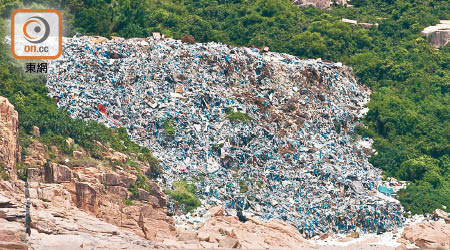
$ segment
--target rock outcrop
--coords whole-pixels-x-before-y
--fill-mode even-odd
[[[81,210],[85,210],[90,211],[94,213],[96,212],[98,207],[97,198],[97,193],[93,187],[88,183],[82,182],[77,182],[75,183],[76,195],[76,201],[77,207],[83,209]]]
[[[195,232],[183,230],[179,230],[178,235],[178,248],[183,245],[179,243],[190,244],[194,244],[196,248],[244,248],[257,249],[280,248],[296,249],[308,247],[310,244],[302,236],[296,228],[289,224],[278,220],[273,220],[266,222],[262,222],[249,216],[248,221],[244,223],[240,222],[238,218],[234,216],[228,216],[224,215],[224,207],[218,206],[210,209],[211,218],[201,227]]]
[[[438,30],[432,33],[431,44],[438,48],[446,46],[449,44],[450,44],[450,29],[448,30]]]
[[[450,249],[450,214],[437,208],[433,214],[434,221],[423,221],[405,228],[400,239],[397,240],[404,245],[414,244],[420,248],[433,249]]]
[[[409,243],[413,243],[422,248],[427,248],[438,249],[436,248],[449,249],[450,247],[450,224],[446,224],[441,222],[422,222],[415,225],[405,228],[405,229],[402,235],[402,238],[407,240]]]
[[[16,250],[25,250],[29,248],[24,242],[25,234],[25,230],[24,226],[20,223],[16,222],[8,222],[7,220],[0,218],[0,249],[5,250],[13,249]]]
[[[16,162],[18,161],[20,156],[20,152],[18,140],[19,133],[18,128],[19,124],[18,113],[14,108],[14,107],[5,97],[0,97],[0,172],[4,171],[6,175],[0,176],[4,178],[7,176],[13,180],[17,178],[16,166]]]
[[[437,48],[443,47],[449,45],[450,43],[450,20],[441,20],[440,23],[433,26],[426,27],[421,33],[427,37],[431,36],[431,38],[430,43]]]
[[[23,160],[23,162],[27,165],[35,167],[43,167],[47,162],[47,156],[46,158],[47,152],[47,148],[43,144],[38,141],[34,140],[31,144],[27,150],[27,153]]]
[[[300,7],[306,7],[311,6],[322,9],[330,9],[333,4],[340,5],[349,6],[348,3],[350,1],[346,0],[292,0],[292,2]]]
[[[51,183],[58,183],[71,182],[72,180],[72,171],[66,166],[54,163],[50,163],[46,165],[45,166],[45,178],[46,182]]]

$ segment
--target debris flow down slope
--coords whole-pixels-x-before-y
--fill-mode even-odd
[[[230,214],[250,215],[264,219],[281,219],[295,226],[305,235],[309,237],[327,232],[382,232],[399,227],[403,222],[401,206],[396,200],[378,193],[377,189],[381,182],[381,172],[367,161],[372,152],[370,139],[362,139],[354,133],[355,126],[361,125],[360,119],[367,110],[364,106],[369,100],[370,89],[358,84],[349,68],[341,64],[316,60],[302,60],[290,55],[270,52],[262,53],[258,48],[238,48],[217,43],[199,44],[187,44],[171,39],[156,40],[152,39],[109,40],[95,37],[65,39],[63,57],[50,63],[47,85],[51,96],[55,98],[59,107],[68,110],[74,118],[99,121],[110,127],[125,127],[134,141],[150,149],[164,167],[159,181],[168,187],[178,180],[185,179],[196,186],[196,194],[204,204],[219,204],[224,206]]]

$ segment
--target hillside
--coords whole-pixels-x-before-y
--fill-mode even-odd
[[[347,65],[352,66],[361,83],[371,88],[373,94],[369,104],[370,111],[363,121],[367,128],[358,132],[374,139],[374,147],[378,153],[369,159],[373,165],[384,170],[384,174],[413,183],[397,196],[406,209],[414,214],[430,213],[437,208],[450,207],[449,161],[450,145],[448,133],[450,100],[448,92],[450,47],[444,47],[436,50],[429,43],[428,39],[420,34],[424,28],[450,18],[450,1],[422,0],[407,1],[357,0],[349,2],[354,8],[335,6],[330,10],[321,10],[314,8],[299,8],[288,0],[190,1],[155,0],[135,1],[122,0],[112,1],[60,1],[48,0],[30,1],[10,0],[0,7],[0,14],[7,19],[12,9],[33,4],[42,8],[51,7],[62,10],[65,21],[65,33],[70,37],[77,33],[107,36],[116,35],[127,37],[147,37],[156,31],[178,39],[186,35],[193,35],[198,42],[216,41],[237,46],[268,46],[271,51],[288,53],[303,58],[319,58],[342,62]],[[352,19],[362,23],[379,23],[376,27],[366,29],[341,22],[342,18]],[[58,125],[56,134],[65,133]],[[80,133],[71,133],[72,137]]]
[[[299,8],[289,0],[235,0],[231,1],[189,0],[91,0],[5,0],[0,2],[0,37],[8,34],[10,13],[16,8],[57,8],[63,13],[65,37],[79,36],[67,42],[69,55],[53,64],[49,82],[47,75],[24,73],[24,61],[12,59],[8,44],[0,42],[0,248],[38,248],[88,247],[97,241],[105,250],[113,246],[108,240],[126,248],[155,247],[211,247],[227,246],[263,248],[303,246],[304,237],[320,238],[319,244],[334,242],[329,248],[350,248],[354,241],[364,242],[362,248],[374,247],[371,233],[359,235],[354,231],[381,233],[375,241],[390,242],[392,248],[397,245],[433,248],[449,247],[448,222],[450,207],[450,98],[448,90],[450,79],[450,46],[436,46],[436,38],[423,35],[421,31],[450,18],[450,1],[424,0],[360,0],[346,1],[352,8],[337,5],[329,9]],[[25,180],[32,184],[31,212],[33,218],[31,238],[25,236]],[[155,41],[151,39],[107,40],[113,36],[150,37],[155,31],[177,39],[190,35],[191,45],[176,40]],[[344,23],[342,18],[355,20],[364,26]],[[379,192],[389,193],[391,187],[398,191],[393,198]],[[411,226],[411,220],[423,220],[423,214],[428,220]],[[225,206],[212,207],[214,217],[206,210],[217,203]],[[376,214],[381,211],[388,215],[379,220]],[[130,177],[132,182],[122,180],[116,175]],[[261,53],[257,46],[273,52]],[[124,227],[121,216],[129,216]],[[54,240],[56,245],[39,245]],[[157,205],[159,200],[167,200],[167,204]],[[155,226],[153,218],[164,222]],[[329,3],[324,0],[303,2]]]

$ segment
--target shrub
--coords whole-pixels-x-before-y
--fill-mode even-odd
[[[2,179],[6,181],[9,180],[9,176],[8,173],[7,173],[3,163],[0,163],[0,174]]]
[[[124,198],[123,203],[128,206],[133,206],[133,202],[131,200],[125,199]]]
[[[131,200],[132,199],[137,199],[139,196],[139,189],[142,189],[148,191],[146,192],[150,192],[150,187],[148,183],[149,180],[147,176],[143,175],[142,173],[138,173],[136,182],[134,182],[130,183],[130,187],[128,189],[132,194]]]
[[[172,121],[167,119],[165,119],[163,124],[164,132],[168,135],[175,135],[176,130],[174,126]]]
[[[195,188],[193,184],[188,184],[183,180],[173,183],[173,186],[174,190],[167,190],[166,192],[169,196],[171,198],[176,201],[178,206],[182,204],[184,204],[187,212],[191,212],[201,205],[201,204],[200,200],[196,197],[195,192]]]
[[[27,172],[28,165],[27,165],[22,162],[18,162],[16,166],[18,178],[23,181],[25,181],[27,180],[27,176],[26,172]]]
[[[240,112],[230,112],[227,114],[227,118],[231,120],[231,121],[247,123],[250,122],[251,118],[248,115],[248,114]]]

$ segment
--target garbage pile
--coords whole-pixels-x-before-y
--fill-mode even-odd
[[[164,171],[160,181],[169,187],[175,181],[185,179],[197,187],[197,195],[204,205],[212,204],[223,205],[229,214],[251,215],[266,220],[275,218],[289,222],[308,237],[328,232],[343,233],[354,231],[363,232],[383,232],[401,226],[404,220],[398,203],[377,194],[377,188],[381,183],[381,171],[369,164],[368,158],[371,153],[370,140],[358,138],[354,133],[355,126],[361,125],[360,119],[368,109],[363,107],[369,100],[370,89],[357,84],[349,68],[341,64],[319,60],[302,60],[291,55],[261,51],[257,48],[239,48],[217,43],[185,43],[172,39],[136,38],[127,40],[119,39],[109,40],[96,37],[79,37],[65,40],[63,57],[50,62],[48,80],[49,95],[55,98],[59,107],[68,110],[74,118],[98,121],[110,127],[125,127],[134,141],[150,149],[162,164]]]

